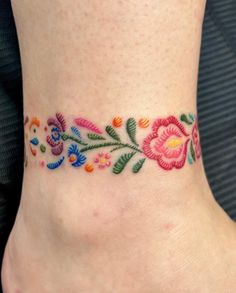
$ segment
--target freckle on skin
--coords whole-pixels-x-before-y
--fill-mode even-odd
[[[93,212],[93,216],[97,218],[99,215],[99,214],[98,210],[94,210]]]
[[[168,232],[172,231],[174,229],[175,225],[172,223],[165,223],[163,226],[164,230],[166,230]]]

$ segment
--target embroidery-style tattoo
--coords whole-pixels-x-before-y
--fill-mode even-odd
[[[28,116],[27,115],[24,122],[25,130],[28,125],[28,131],[25,131],[25,141],[27,142],[27,146],[25,143],[25,151],[28,145],[29,150],[32,156],[36,157],[38,153],[38,152],[45,153],[46,151],[46,145],[45,147],[44,143],[41,143],[38,138],[38,131],[40,127],[40,120],[36,117],[32,117],[30,120]],[[25,166],[27,166],[28,162],[28,157],[26,151],[24,153],[24,158]],[[40,161],[39,164],[43,167],[45,163],[44,161]]]
[[[183,167],[188,160],[190,166],[201,157],[201,152],[197,116],[191,113],[187,114],[182,114],[179,118],[172,116],[165,118],[158,117],[152,121],[146,117],[142,117],[137,120],[131,117],[126,120],[119,116],[115,116],[108,125],[103,128],[91,121],[82,117],[78,117],[74,119],[71,125],[67,125],[64,115],[56,112],[55,116],[49,117],[46,124],[43,129],[47,133],[44,141],[40,140],[38,134],[39,129],[42,123],[37,117],[32,117],[31,119],[27,116],[25,120],[25,138],[28,143],[30,153],[34,158],[40,153],[42,157],[49,153],[48,157],[55,157],[50,161],[40,160],[39,165],[42,167],[46,166],[50,170],[54,170],[60,167],[66,163],[75,168],[82,168],[88,173],[92,173],[96,170],[100,170],[111,169],[114,174],[119,174],[130,165],[130,169],[134,174],[139,173],[148,159],[155,161],[158,166],[165,170],[179,169]],[[143,138],[139,140],[137,134],[143,130]],[[126,131],[126,139],[121,135]],[[113,153],[118,153],[119,155],[115,157]]]

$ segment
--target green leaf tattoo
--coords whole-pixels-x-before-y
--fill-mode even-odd
[[[89,139],[94,140],[104,140],[106,139],[102,136],[94,133],[88,133],[87,135]]]
[[[182,121],[186,123],[188,125],[190,125],[194,122],[190,120],[189,120],[186,114],[182,114],[180,118],[181,120]]]
[[[137,152],[133,152],[129,153],[121,155],[114,165],[113,168],[113,173],[118,174],[120,174],[123,170],[129,161],[136,153]]]
[[[43,145],[40,145],[40,151],[43,153],[45,153],[46,149],[47,148]]]
[[[195,152],[193,147],[193,143],[191,139],[190,148],[191,155],[194,161],[196,161],[196,157]]]
[[[135,163],[132,169],[133,173],[138,173],[142,167],[146,159],[147,158],[143,158],[141,159]]]
[[[190,113],[189,114],[189,118],[194,122],[195,121],[194,114]]]
[[[139,145],[136,140],[136,122],[134,118],[129,118],[127,121],[126,125],[126,129],[131,141],[137,146]]]
[[[108,125],[108,127],[107,125],[105,129],[107,133],[107,134],[114,139],[118,141],[120,141],[120,137],[119,136],[115,130],[112,126]]]

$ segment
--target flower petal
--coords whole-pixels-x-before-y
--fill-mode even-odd
[[[149,136],[144,139],[143,144],[143,151],[146,156],[151,159],[157,160],[158,159],[158,155],[157,154],[153,152],[151,144],[152,142],[156,142],[153,140],[158,137],[157,136],[155,133],[151,133]]]
[[[52,136],[47,136],[46,140],[48,144],[52,147],[56,147],[59,143],[60,142],[56,142],[50,137]]]
[[[66,123],[64,117],[61,113],[56,113],[56,117],[60,123],[61,127],[63,132],[65,132],[66,128]]]
[[[51,151],[53,155],[57,156],[61,154],[63,150],[63,144],[61,141],[57,146],[52,148]]]
[[[52,117],[48,118],[47,122],[48,126],[56,126],[60,131],[61,133],[62,129],[63,131],[61,123],[59,121]]]
[[[184,136],[189,136],[189,135],[186,131],[183,125],[173,116],[169,116],[168,118],[164,119],[156,119],[152,126],[153,132],[157,132],[160,127],[162,126],[166,126],[166,127],[170,124],[177,126]]]
[[[77,167],[79,167],[85,163],[86,159],[86,157],[80,153],[79,154],[77,157],[77,159],[72,165],[72,166]]]
[[[185,163],[186,160],[187,150],[188,143],[190,139],[187,139],[187,140],[185,143],[181,153],[178,159],[173,160],[169,159],[169,160],[162,155],[164,154],[160,154],[158,159],[157,160],[157,164],[158,162],[159,166],[166,170],[170,170],[174,168],[179,169],[183,167]]]
[[[165,157],[172,159],[177,158],[178,158],[180,154],[182,151],[183,144],[184,142],[182,138],[183,136],[181,132],[177,126],[173,125],[168,125],[160,134],[158,131],[158,137],[156,141],[155,148],[158,153],[163,153]]]

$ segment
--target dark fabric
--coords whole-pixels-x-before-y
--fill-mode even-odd
[[[217,200],[231,217],[236,221],[236,92],[236,0],[209,0],[207,4],[202,45],[199,79],[198,104],[200,129],[205,167],[210,185]],[[2,254],[4,245],[13,223],[19,200],[21,190],[23,158],[22,103],[22,86],[19,55],[15,28],[9,0],[0,0],[0,253]]]
[[[200,64],[199,80],[198,103],[199,120],[204,163],[209,182],[213,192],[218,202],[235,221],[236,219],[236,0],[212,0],[207,3],[204,26]]]
[[[21,190],[22,175],[23,171],[22,165],[23,153],[22,103],[22,87],[20,65],[16,34],[10,5],[10,1],[0,0],[0,261],[2,260],[2,256],[7,238],[13,224],[19,201]]]

